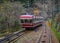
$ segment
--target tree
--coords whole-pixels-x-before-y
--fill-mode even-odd
[[[21,30],[20,25],[20,23],[19,14],[20,16],[22,12],[25,13],[25,9],[20,2],[10,2],[6,3],[2,3],[0,6],[0,31],[1,29],[0,33],[3,32],[5,33],[8,32],[7,34],[17,31]]]
[[[3,3],[3,0],[0,0],[0,3]]]
[[[59,29],[60,28],[59,24],[60,26],[60,16],[59,18],[60,14],[59,12],[55,18],[56,25],[55,28],[57,29],[59,25]]]

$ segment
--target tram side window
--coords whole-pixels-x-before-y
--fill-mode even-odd
[[[33,19],[33,23],[34,23],[38,20],[36,19],[37,18]]]
[[[32,23],[34,21],[31,19],[21,19],[21,23]]]

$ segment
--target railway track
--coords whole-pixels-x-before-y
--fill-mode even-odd
[[[23,36],[28,34],[32,31],[26,30],[24,31],[26,32],[22,32],[24,33],[20,35],[14,39],[8,42],[9,43],[16,43],[16,41],[23,37]]]
[[[39,39],[37,43],[51,43],[51,37],[47,29],[45,29],[47,28],[43,29],[43,31],[42,31]]]
[[[18,38],[19,39],[13,42],[14,43],[37,43],[38,38],[39,39],[42,28],[43,27],[39,27],[39,28],[29,32],[29,30],[26,34],[25,32],[25,36],[24,34],[22,37]]]
[[[14,40],[23,35],[26,31],[27,30],[23,30],[15,34],[8,36],[7,36],[3,39],[0,40],[0,43],[10,43]]]
[[[46,28],[41,28],[36,31],[35,29],[34,31],[26,31],[26,30],[24,30],[16,34],[15,34],[12,36],[9,37],[9,38],[7,38],[1,41],[0,43],[5,43],[6,42],[6,43],[51,43],[50,39],[51,37],[50,37],[50,34],[48,33],[48,30]],[[18,41],[18,40],[20,40]],[[21,41],[19,42],[19,41]],[[33,40],[32,40],[33,39]]]
[[[27,30],[23,30],[19,32],[10,36],[5,37],[4,39],[0,40],[0,43],[14,43],[18,40],[20,39],[18,38],[21,38],[25,35],[29,34],[35,31],[36,32],[34,29],[32,32]],[[37,29],[37,31],[38,31],[38,30]]]

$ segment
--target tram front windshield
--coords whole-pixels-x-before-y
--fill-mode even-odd
[[[21,19],[21,23],[32,23],[33,20],[31,19]]]

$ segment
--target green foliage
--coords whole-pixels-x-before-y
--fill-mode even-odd
[[[0,6],[0,34],[1,32],[0,36],[3,32],[3,35],[5,33],[10,34],[8,33],[13,33],[17,31],[21,30],[20,23],[19,15],[22,13],[25,13],[25,9],[26,10],[20,2],[9,2],[7,3],[2,3]]]
[[[0,0],[0,3],[3,3],[3,0]]]
[[[55,4],[58,4],[58,0],[55,0]]]
[[[52,29],[56,36],[60,43],[60,32],[59,32],[55,29],[53,25],[52,24]]]
[[[34,2],[34,0],[30,0],[30,7]]]
[[[18,0],[22,3],[24,3],[23,7],[24,6],[26,8],[31,7],[34,1],[35,0]],[[28,7],[28,5],[29,5],[29,6]]]
[[[0,3],[9,2],[9,1],[12,2],[18,1],[22,3],[23,4],[24,2],[24,5],[22,5],[26,8],[28,8],[28,3],[29,3],[29,7],[31,7],[34,1],[35,0],[0,0]],[[28,2],[28,1],[29,1],[30,2]]]
[[[20,1],[22,3],[28,3],[26,2],[30,0],[28,0],[17,0]]]
[[[59,41],[60,43],[60,31],[59,33],[55,27],[56,24],[54,22],[52,25],[51,23],[51,28]],[[52,19],[49,21],[52,22]]]

